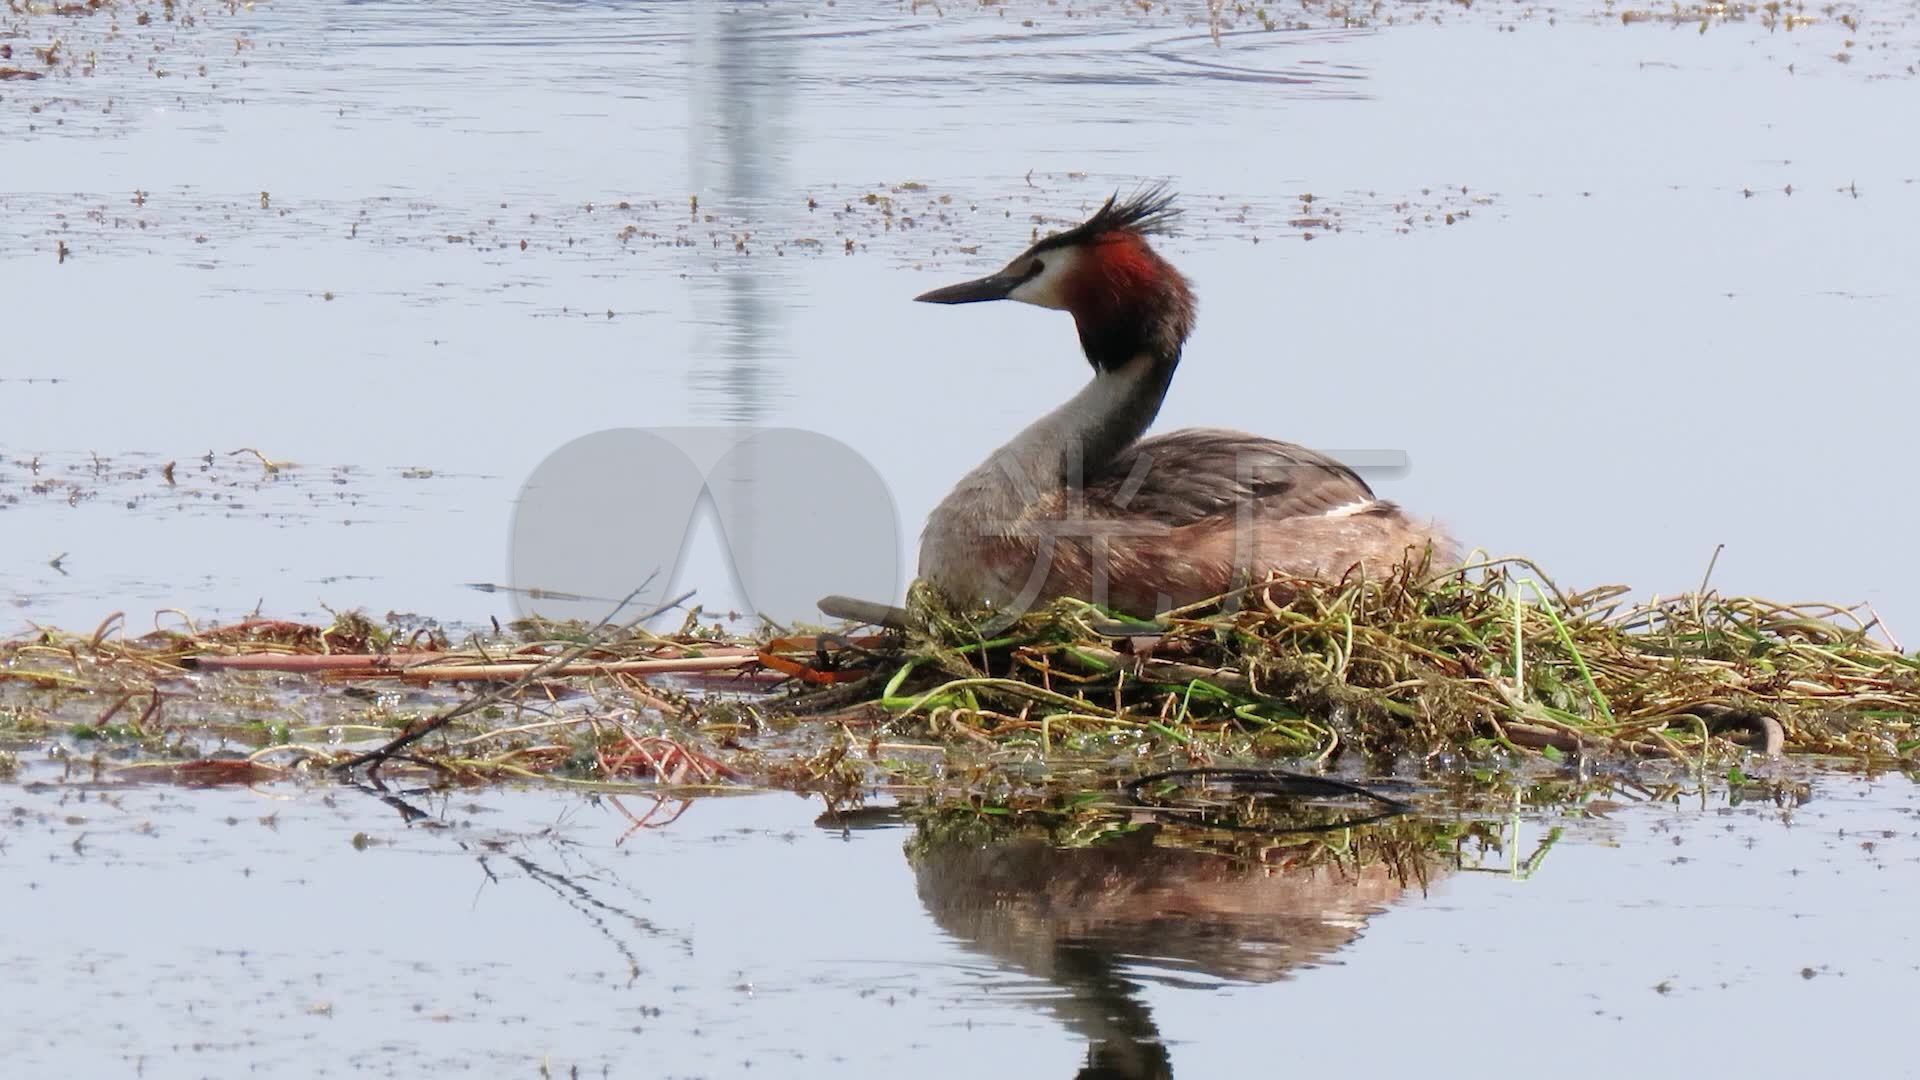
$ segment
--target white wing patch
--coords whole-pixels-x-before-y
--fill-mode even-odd
[[[1362,500],[1341,505],[1327,510],[1324,516],[1336,518],[1353,516],[1365,512],[1378,504],[1376,500]]]

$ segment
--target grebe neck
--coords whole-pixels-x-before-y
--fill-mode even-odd
[[[1096,473],[1142,436],[1154,420],[1166,396],[1178,359],[1178,352],[1166,357],[1143,351],[1120,365],[1098,369],[1093,379],[1067,401],[1026,428],[994,456],[1002,469],[1015,469],[1014,479],[1048,491],[1077,485]]]

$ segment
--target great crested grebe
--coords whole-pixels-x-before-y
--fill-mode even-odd
[[[1008,299],[1072,313],[1093,378],[1081,392],[1025,429],[964,477],[930,515],[922,539],[919,575],[953,602],[1017,612],[1063,595],[1087,599],[1128,614],[1148,616],[1209,599],[1272,576],[1337,581],[1353,573],[1382,574],[1410,558],[1452,559],[1452,543],[1434,524],[1413,521],[1346,466],[1304,447],[1231,430],[1195,427],[1141,439],[1161,407],[1196,315],[1190,284],[1145,239],[1168,231],[1178,212],[1165,188],[1154,185],[1122,201],[1117,193],[1083,224],[1039,240],[995,274],[924,293],[917,301],[952,304]]]

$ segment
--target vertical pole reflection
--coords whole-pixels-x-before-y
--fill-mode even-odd
[[[694,278],[693,299],[699,329],[695,362],[690,373],[697,418],[750,426],[766,420],[778,378],[769,361],[779,318],[777,260],[771,255],[772,224],[785,206],[777,197],[786,159],[783,104],[794,87],[786,40],[776,32],[789,19],[779,6],[734,9],[718,4],[697,5],[690,100],[691,175],[702,218],[712,214],[715,223],[695,232],[719,236],[711,270]],[[737,251],[732,240],[745,238],[745,253]]]
[[[755,243],[755,233],[772,237],[772,226],[782,208],[777,197],[786,159],[782,106],[794,83],[786,52],[792,44],[777,32],[788,19],[780,5],[748,7],[710,3],[696,5],[692,91],[689,96],[692,174],[703,217],[712,213],[715,224],[696,223],[696,235],[713,232],[720,242],[709,246],[713,268],[693,277],[696,355],[690,374],[695,419],[748,427],[766,422],[778,378],[770,362],[778,333],[780,277],[770,243]],[[760,464],[751,450],[729,456],[728,467],[708,477],[709,489],[716,492],[715,509],[731,505],[737,512],[721,522],[734,582],[741,585],[761,577],[754,562],[761,523],[752,509]],[[722,486],[735,488],[727,499],[717,497]]]

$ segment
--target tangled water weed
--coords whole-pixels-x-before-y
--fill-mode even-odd
[[[1063,600],[987,637],[970,621],[919,593],[905,660],[873,702],[901,717],[921,716],[929,733],[956,726],[996,738],[1037,737],[1043,746],[1089,732],[1122,733],[1184,745],[1197,754],[1306,756],[1324,761],[1345,749],[1390,754],[1522,752],[1652,754],[1684,760],[1723,757],[1749,749],[1878,761],[1910,760],[1920,747],[1920,661],[1900,649],[1868,608],[1786,603],[1707,592],[1634,603],[1623,586],[1567,594],[1530,562],[1509,560],[1436,576],[1409,565],[1388,576],[1330,587],[1300,580],[1264,585],[1148,625],[1122,622],[1089,605]]]

